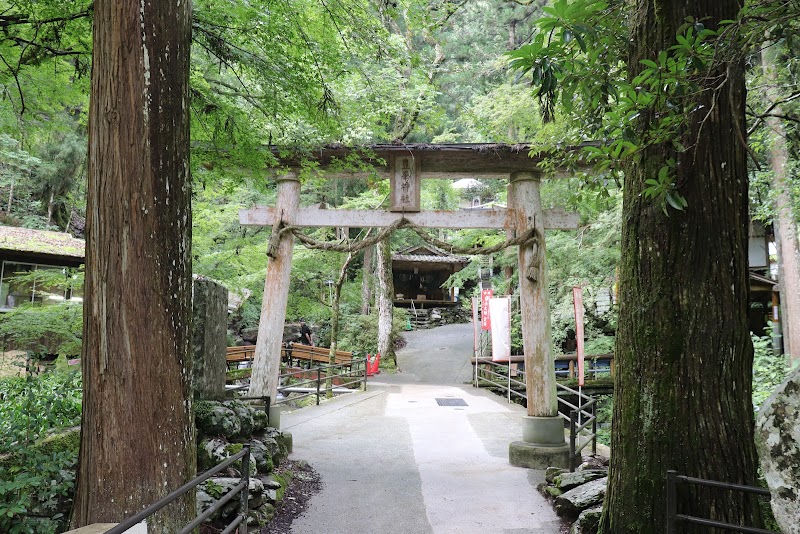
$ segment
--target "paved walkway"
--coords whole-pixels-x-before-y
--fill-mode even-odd
[[[508,463],[508,443],[521,438],[520,420],[525,410],[483,390],[477,390],[469,386],[472,337],[470,325],[449,325],[441,328],[407,333],[408,346],[397,354],[401,372],[391,375],[382,374],[369,382],[366,393],[348,394],[322,404],[282,415],[282,428],[294,435],[294,459],[306,459],[322,476],[323,490],[311,499],[308,511],[293,523],[293,533],[444,534],[496,533],[501,534],[558,534],[560,525],[549,504],[534,489],[543,479],[543,472],[514,467]],[[465,406],[441,406],[437,399],[464,400]]]

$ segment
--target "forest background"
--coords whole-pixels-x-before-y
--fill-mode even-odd
[[[612,137],[630,116],[585,113],[599,103],[585,97],[567,64],[547,63],[544,55],[525,77],[509,70],[509,60],[524,58],[525,48],[539,38],[584,50],[591,39],[598,53],[590,58],[571,57],[595,67],[597,76],[589,81],[608,95],[625,67],[610,54],[625,20],[614,11],[622,3],[578,2],[595,15],[596,27],[575,23],[581,12],[546,10],[544,2],[493,1],[387,2],[194,1],[191,79],[193,214],[193,273],[217,280],[246,298],[235,319],[238,328],[256,325],[261,307],[268,229],[246,229],[238,225],[238,209],[273,202],[276,190],[263,171],[273,162],[265,144],[308,151],[325,144],[474,142],[531,144],[535,149],[555,153],[550,166],[574,163],[562,148]],[[2,224],[69,231],[81,237],[85,218],[87,119],[91,47],[92,3],[67,0],[0,2],[0,191]],[[547,234],[554,345],[558,347],[572,322],[571,286],[585,286],[589,354],[613,350],[617,308],[599,313],[596,301],[615,294],[620,229],[622,172],[613,163],[625,156],[625,144],[618,151],[601,155],[597,170],[545,181],[543,204],[579,211],[582,223],[577,231]],[[751,215],[757,220],[772,224],[779,194],[788,194],[793,221],[798,220],[800,183],[797,177],[797,54],[788,19],[754,42],[748,60]],[[295,246],[287,321],[304,317],[316,325],[323,345],[331,313],[328,281],[337,279],[343,256]],[[304,170],[302,203],[354,208],[382,206],[389,186],[377,180],[327,180],[310,165]],[[343,329],[340,347],[373,352],[377,318],[362,315],[362,280],[372,271],[359,259],[350,265],[342,290]],[[39,339],[35,325],[66,325],[58,331],[66,346],[80,344],[80,306],[65,304],[46,312],[49,318],[30,320],[45,309],[25,309],[3,316],[0,333]],[[781,374],[785,362],[772,358],[767,340],[757,342],[757,392],[763,397]],[[422,206],[427,209],[456,209],[460,198],[448,181],[425,181]],[[781,120],[788,172],[781,188],[776,188],[768,157],[775,144],[768,121]],[[681,197],[673,195],[667,171],[652,183],[651,196],[668,210],[681,210]],[[501,242],[504,235],[458,230],[444,236],[456,244]],[[502,272],[516,263],[513,255],[499,254],[493,259],[497,292],[515,291]],[[487,201],[505,202],[504,184],[488,182],[471,193]],[[472,263],[450,283],[460,287],[477,276],[477,263]],[[400,232],[393,237],[393,251],[418,243],[413,235]],[[619,97],[604,101],[606,110],[621,109]],[[333,238],[333,230],[319,230],[316,238]],[[763,97],[767,89],[775,91],[772,103]]]

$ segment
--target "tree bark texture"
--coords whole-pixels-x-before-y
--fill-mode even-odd
[[[371,246],[364,249],[363,262],[361,296],[362,300],[361,313],[363,315],[369,315],[372,302],[372,292],[373,274],[374,270],[373,263],[374,253],[375,247]]]
[[[777,235],[780,271],[780,294],[782,309],[781,325],[785,352],[790,354],[792,364],[800,360],[800,249],[798,245],[798,227],[792,209],[791,187],[788,174],[789,156],[786,139],[786,132],[782,122],[778,117],[770,116],[765,119],[765,124],[769,131],[771,179],[771,188],[775,195],[775,209],[774,222],[778,228]],[[762,64],[764,73],[767,104],[774,104],[781,96],[776,87],[778,80],[776,61],[778,44],[767,42],[762,50]],[[771,112],[776,115],[783,115],[780,106],[774,106]]]
[[[280,236],[273,254],[268,263],[253,366],[250,392],[251,396],[269,396],[275,402],[280,371],[281,350],[290,283],[291,267],[293,252],[294,238],[292,232],[286,232]],[[289,173],[278,180],[277,207],[280,211],[283,222],[291,224],[299,203],[300,191],[300,183],[296,173]]]
[[[191,20],[190,1],[128,2],[97,0],[95,9],[90,117],[85,296],[82,365],[84,387],[80,459],[73,519],[74,527],[95,523],[117,522],[141,510],[192,478],[196,472],[195,441],[191,396],[191,227],[189,149],[189,100],[188,85]],[[195,514],[194,497],[191,493],[150,520],[148,532],[175,533]]]
[[[698,106],[687,116],[681,141],[689,150],[678,154],[664,144],[646,149],[640,161],[629,166],[625,177],[620,282],[620,310],[617,339],[612,446],[613,454],[601,531],[607,534],[665,532],[665,472],[672,468],[685,475],[742,484],[755,485],[757,464],[753,438],[753,408],[751,403],[752,347],[747,323],[748,283],[748,185],[744,139],[744,79],[742,62],[734,59],[710,74]],[[641,59],[652,59],[675,43],[676,34],[688,15],[712,28],[721,20],[736,18],[741,4],[736,0],[638,0],[631,14],[631,48],[628,60],[629,80],[642,71]],[[679,493],[679,510],[683,513],[753,526],[761,526],[755,499],[738,492],[682,487]],[[654,178],[670,156],[676,159],[676,189],[689,202],[684,211],[671,210],[665,215],[659,202],[644,198],[645,179]],[[656,119],[657,110],[649,110],[632,125],[642,132]],[[688,526],[684,532],[708,532],[705,527],[695,530]]]
[[[518,246],[518,274],[520,293],[520,304],[527,399],[527,415],[539,417],[554,417],[558,415],[554,360],[551,348],[551,323],[545,255],[546,251],[544,240],[544,219],[541,205],[539,176],[529,172],[512,173],[509,188],[509,203],[515,211],[517,232],[521,234],[533,226],[539,230],[540,242]]]
[[[389,240],[385,239],[377,245],[377,268],[378,286],[377,290],[378,310],[378,351],[384,360],[396,360],[395,352],[391,342],[391,334],[393,318],[393,300],[394,290],[391,265],[391,248]]]
[[[335,355],[338,345],[338,337],[340,329],[340,309],[341,289],[347,277],[347,271],[354,257],[352,253],[348,253],[345,260],[342,265],[334,287],[331,309],[331,332],[329,356],[329,365],[336,365]],[[330,377],[326,382],[326,397],[333,397],[332,384]]]

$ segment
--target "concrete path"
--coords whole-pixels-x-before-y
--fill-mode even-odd
[[[392,375],[382,374],[369,382],[366,393],[348,394],[322,404],[282,415],[282,428],[294,435],[294,459],[306,459],[322,476],[323,490],[311,499],[308,511],[293,523],[292,533],[447,534],[493,533],[504,534],[558,534],[560,525],[550,505],[534,489],[543,479],[543,472],[514,467],[508,463],[508,443],[520,439],[522,408],[468,384],[471,370],[472,333],[470,325],[450,325],[440,328],[407,333],[408,346],[398,353],[399,372]],[[460,399],[462,406],[440,406]]]

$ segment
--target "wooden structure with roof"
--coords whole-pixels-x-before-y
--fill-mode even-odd
[[[80,289],[68,290],[45,287],[37,287],[36,282],[14,280],[16,276],[34,271],[60,269],[66,273],[66,269],[78,267],[84,263],[85,242],[66,233],[30,229],[6,226],[0,226],[0,311],[12,309],[23,302],[37,302],[44,303],[55,302],[73,298],[79,298],[81,293]]]
[[[432,245],[411,246],[392,256],[392,270],[395,293],[394,305],[404,307],[414,306],[423,308],[437,306],[456,306],[456,302],[454,292],[441,287],[451,275],[461,270],[469,261],[468,257],[452,255]]]
[[[7,260],[49,265],[68,266],[76,267],[84,263],[85,251],[85,241],[74,237],[68,233],[54,232],[6,226],[0,226],[0,261]]]

